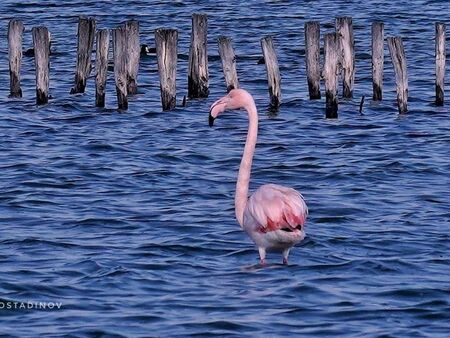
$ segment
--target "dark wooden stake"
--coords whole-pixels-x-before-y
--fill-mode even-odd
[[[340,52],[339,38],[338,40],[337,35],[338,34],[332,33],[324,35],[324,61],[323,76],[325,84],[326,100],[326,118],[338,118],[338,99],[337,95],[338,79],[337,66],[338,68],[338,59]]]
[[[125,25],[127,32],[127,71],[127,91],[128,95],[132,95],[137,94],[137,78],[139,69],[140,53],[139,25],[139,22],[135,20],[130,20],[125,23]]]
[[[160,81],[161,98],[163,110],[170,110],[176,107],[176,84],[177,62],[177,55],[178,31],[174,29],[157,29],[155,32],[155,41],[158,64],[158,68]]]
[[[363,108],[365,96],[363,95],[361,98],[360,104],[359,107],[359,114],[362,115],[363,115],[362,110],[363,112]]]
[[[383,78],[384,68],[384,24],[381,22],[373,22],[372,27],[372,66],[373,88],[373,101],[381,101],[382,99]]]
[[[50,33],[46,27],[40,26],[42,27],[34,27],[32,30],[34,50],[35,52],[34,59],[35,57],[36,79],[36,101],[38,105],[44,104],[48,103],[49,81],[50,59],[49,60],[50,48]]]
[[[208,68],[207,45],[207,15],[203,14],[192,14],[192,28],[191,43],[189,53],[188,87],[188,94],[189,98],[201,98],[208,97],[209,93],[209,75]]]
[[[91,58],[94,41],[95,31],[95,25],[96,27],[95,19],[92,18],[80,17],[78,27],[77,61],[75,77],[75,84],[70,93],[72,94],[81,93],[85,93],[86,81],[87,77],[90,75],[91,67]]]
[[[272,36],[267,36],[261,39],[261,45],[267,71],[269,92],[270,98],[270,106],[275,109],[279,107],[281,102],[281,79],[277,57],[274,45]]]
[[[320,86],[320,26],[319,22],[305,22],[305,34],[306,56],[306,69],[308,86],[310,99],[321,99]]]
[[[113,30],[112,31],[113,49],[114,67],[114,71],[118,104],[118,108],[124,110],[128,109],[127,86],[127,49],[128,45],[127,40],[127,31],[124,26],[120,26]]]
[[[340,17],[336,19],[336,32],[339,38],[341,47],[343,78],[343,98],[353,98],[353,92],[355,73],[355,63],[353,28],[352,21],[352,17]]]
[[[222,62],[223,71],[227,88],[227,92],[233,89],[239,88],[239,85],[236,68],[236,56],[232,45],[232,41],[229,37],[221,36],[218,40],[219,54],[221,58]]]
[[[22,97],[22,90],[20,84],[20,74],[22,55],[22,39],[24,28],[24,26],[22,22],[18,20],[10,20],[8,27],[9,66],[10,78],[10,93],[9,97],[15,98]]]
[[[444,23],[435,23],[436,35],[436,45],[435,49],[436,65],[436,84],[435,88],[436,92],[436,105],[440,106],[444,105],[444,80],[445,76],[446,56],[446,27]]]
[[[105,98],[107,75],[108,60],[109,44],[109,29],[104,29],[97,32],[96,45],[96,68],[97,72],[96,77],[96,107],[105,107]]]
[[[397,98],[399,113],[402,114],[407,112],[408,90],[408,82],[407,67],[406,58],[402,41],[402,37],[388,37],[387,41],[395,73],[397,88]]]

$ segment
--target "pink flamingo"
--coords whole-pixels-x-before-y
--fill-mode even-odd
[[[305,235],[304,227],[308,213],[306,204],[301,194],[294,189],[273,184],[263,185],[248,198],[249,184],[253,157],[257,140],[258,126],[258,115],[255,103],[251,95],[243,89],[233,89],[229,94],[218,100],[211,107],[209,118],[209,123],[211,127],[219,114],[227,110],[243,108],[247,111],[249,118],[249,126],[242,159],[240,165],[235,194],[235,212],[237,221],[258,247],[261,265],[265,264],[266,251],[281,251],[283,256],[283,264],[287,264],[289,252],[292,247],[304,239]]]

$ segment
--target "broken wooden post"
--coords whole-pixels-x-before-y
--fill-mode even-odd
[[[81,93],[85,93],[86,81],[87,77],[90,75],[91,67],[91,56],[94,42],[95,30],[96,22],[95,24],[95,19],[92,18],[80,17],[78,27],[77,62],[75,76],[75,84],[70,93],[72,94]]]
[[[177,55],[178,31],[174,29],[157,29],[155,32],[155,41],[158,64],[158,69],[160,81],[161,98],[163,110],[170,110],[176,107],[176,82],[177,60]]]
[[[266,66],[267,71],[268,83],[270,99],[270,104],[271,108],[277,109],[280,105],[281,101],[281,79],[277,57],[274,46],[273,39],[271,36],[267,36],[261,39],[261,45]]]
[[[444,105],[444,80],[445,76],[446,56],[446,27],[444,23],[435,23],[436,37],[436,45],[435,49],[436,67],[436,82],[435,86],[436,96],[436,105],[440,106]]]
[[[204,98],[209,96],[209,75],[208,68],[207,45],[207,14],[192,14],[192,26],[191,43],[189,53],[188,87],[188,94],[189,98]]]
[[[36,79],[36,103],[39,105],[48,103],[49,79],[49,75],[50,63],[49,59],[50,49],[50,35],[48,29],[45,27],[41,26],[39,27],[34,27],[32,30],[34,50],[35,52],[34,59],[35,57]]]
[[[114,71],[116,87],[117,98],[118,104],[118,108],[124,110],[128,109],[127,88],[127,49],[128,45],[127,40],[127,31],[125,26],[120,26],[112,30],[113,49]]]
[[[402,37],[388,37],[387,41],[395,73],[397,88],[397,98],[399,113],[401,114],[407,112],[408,90],[408,84],[407,67],[406,58],[402,41]]]
[[[353,92],[355,73],[355,63],[353,28],[352,21],[352,17],[337,17],[336,20],[336,32],[340,41],[340,45],[342,56],[343,84],[343,98],[353,98]]]
[[[321,99],[320,86],[320,26],[319,22],[312,21],[305,23],[305,35],[306,69],[308,86],[309,94],[310,99]]]
[[[384,24],[381,22],[373,22],[372,27],[372,71],[373,93],[373,101],[381,101],[382,99],[383,76],[384,70]]]
[[[139,67],[140,53],[139,26],[139,22],[135,20],[130,20],[125,23],[127,34],[127,74],[127,91],[128,95],[132,95],[137,94],[137,79]]]
[[[239,85],[236,68],[236,56],[232,45],[232,41],[229,37],[221,36],[218,40],[219,54],[221,58],[223,71],[227,88],[227,92],[233,89],[239,88]]]
[[[20,84],[20,75],[22,55],[22,41],[24,26],[22,22],[18,20],[10,20],[8,27],[8,43],[9,61],[10,83],[10,93],[9,97],[22,97],[22,90]]]
[[[105,96],[106,88],[107,72],[108,62],[109,40],[109,29],[102,29],[97,32],[96,45],[96,68],[97,72],[96,77],[96,107],[105,107]]]
[[[338,75],[337,71],[339,54],[341,50],[337,34],[334,33],[324,34],[324,59],[323,76],[325,84],[326,100],[326,118],[338,118],[338,99],[337,95],[338,81]]]

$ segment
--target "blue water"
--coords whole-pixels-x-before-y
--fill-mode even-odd
[[[450,22],[450,4],[445,1],[248,1],[248,9],[242,10],[239,1],[216,2],[74,1],[4,1],[0,9],[1,25],[5,28],[11,18],[21,18],[25,25],[24,48],[31,48],[31,27],[45,23],[53,35],[50,104],[36,108],[35,103],[33,58],[23,59],[22,78],[23,100],[7,99],[9,83],[5,29],[0,30],[0,334],[4,336],[163,336],[277,336],[298,335],[314,337],[448,337],[450,332],[449,195],[450,189],[450,132],[449,103],[440,108],[434,106],[434,21]],[[95,15],[99,28],[112,28],[127,19],[136,18],[141,22],[141,42],[153,45],[153,30],[161,26],[179,28],[178,101],[186,94],[190,17],[194,11],[209,14],[210,98],[193,100],[171,112],[161,112],[155,56],[143,57],[139,76],[140,94],[130,99],[128,112],[117,112],[112,74],[108,74],[107,109],[94,109],[94,83],[91,77],[85,95],[70,96],[75,66],[77,15]],[[260,114],[260,136],[254,161],[251,190],[266,182],[292,186],[304,194],[310,210],[306,239],[291,252],[289,266],[282,266],[280,255],[268,255],[268,266],[259,267],[257,250],[235,222],[233,200],[236,176],[246,132],[245,114],[228,112],[209,129],[207,121],[209,104],[226,92],[215,40],[224,33],[234,39],[240,84],[254,95]],[[333,31],[334,16],[353,15],[357,57],[355,99],[341,102],[338,121],[324,119],[324,100],[309,102],[305,78],[303,25],[306,20],[320,20],[322,33]],[[402,34],[407,54],[410,90],[409,114],[398,117],[393,70],[386,46],[384,102],[371,103],[370,25],[373,20],[385,21],[386,36]],[[259,39],[268,33],[274,35],[282,76],[282,105],[277,115],[269,114],[265,66],[256,64],[261,54]],[[5,308],[13,303],[58,302],[61,308]],[[362,115],[358,113],[361,95],[367,96]]]

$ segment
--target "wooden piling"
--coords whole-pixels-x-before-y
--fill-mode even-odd
[[[188,87],[188,94],[189,98],[204,98],[209,96],[209,74],[208,69],[207,46],[207,14],[192,14],[192,26],[191,43],[189,53]]]
[[[338,99],[337,95],[338,81],[338,75],[337,71],[339,55],[341,51],[339,41],[337,34],[334,33],[324,34],[324,59],[323,76],[325,84],[326,100],[326,118],[338,118]]]
[[[34,50],[35,52],[34,56],[35,60],[36,76],[36,103],[39,105],[48,103],[49,79],[50,61],[49,57],[50,51],[50,35],[48,29],[45,27],[42,26],[38,27],[34,27],[32,30]]]
[[[223,71],[227,88],[227,92],[233,89],[239,88],[239,85],[236,68],[236,56],[232,45],[232,41],[229,37],[221,36],[218,41],[219,54],[221,58]]]
[[[161,98],[163,110],[170,110],[176,107],[176,82],[177,60],[177,55],[178,31],[174,29],[157,29],[155,32],[155,41],[158,64],[158,69],[160,81]]]
[[[310,22],[306,22],[305,26],[306,68],[308,87],[310,99],[321,99],[320,86],[320,26],[319,22],[312,21]]]
[[[268,80],[268,84],[270,99],[270,104],[271,108],[276,109],[280,106],[281,100],[281,78],[279,70],[278,62],[272,36],[267,36],[261,39],[261,45],[267,71]]]
[[[114,71],[116,87],[117,98],[118,104],[118,109],[122,109],[124,110],[128,109],[127,86],[127,49],[128,45],[127,40],[127,31],[125,26],[120,26],[112,30],[113,49]]]
[[[373,22],[372,27],[372,71],[373,93],[373,101],[381,101],[382,99],[383,78],[384,68],[384,24],[381,22]]]
[[[18,20],[10,20],[8,27],[8,41],[9,61],[10,83],[10,93],[9,97],[17,98],[18,97],[22,97],[22,90],[20,84],[20,75],[22,55],[22,39],[24,28],[24,26],[22,22]]]
[[[353,28],[352,21],[352,17],[337,17],[336,20],[336,32],[340,41],[341,54],[342,60],[343,82],[343,98],[353,98],[353,91],[355,75],[355,62]]]
[[[102,29],[97,32],[96,43],[96,71],[97,69],[96,78],[96,107],[105,107],[105,98],[107,75],[108,60],[109,44],[109,29]]]
[[[407,112],[408,90],[408,85],[407,66],[403,43],[401,37],[388,37],[387,41],[395,73],[397,88],[397,98],[399,113],[401,114]]]
[[[127,34],[127,52],[128,56],[127,61],[127,91],[128,95],[132,95],[137,94],[137,79],[139,67],[140,55],[139,23],[138,21],[134,20],[130,20],[125,23]]]
[[[436,97],[436,105],[440,106],[444,105],[444,80],[445,76],[446,54],[446,27],[444,23],[439,23],[439,22],[435,24],[436,36],[435,56],[436,60],[436,81],[435,85]]]
[[[91,67],[91,58],[94,41],[95,31],[95,25],[96,27],[95,19],[92,18],[80,17],[78,27],[77,62],[75,76],[75,84],[70,93],[72,94],[81,93],[85,93],[86,81],[87,77],[90,75]]]

